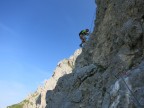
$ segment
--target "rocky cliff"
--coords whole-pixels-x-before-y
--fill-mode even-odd
[[[42,92],[37,98],[37,102],[40,107],[36,106],[39,108],[93,108],[144,108],[144,46],[144,0],[96,0],[97,8],[95,24],[94,30],[89,39],[82,49],[82,53],[77,57],[75,64],[70,70],[69,74],[65,74],[57,79],[52,88],[47,90],[46,94],[42,95]],[[42,97],[46,99],[43,103],[40,98],[42,98]],[[30,106],[26,108],[31,108]]]
[[[47,104],[46,108],[144,108],[144,59],[143,61],[144,53],[144,1],[142,0],[96,0],[97,8],[95,24],[94,30],[90,37],[89,41],[85,45],[83,48],[82,53],[76,60],[76,64],[73,72],[60,78],[57,83],[55,89],[51,91],[47,91],[46,100]]]
[[[64,59],[57,64],[56,69],[55,69],[51,78],[45,81],[44,85],[37,88],[39,89],[35,90],[37,91],[27,96],[27,98],[23,101],[17,104],[10,106],[7,107],[10,108],[45,108],[46,104],[46,100],[45,99],[47,91],[52,90],[54,89],[59,78],[63,76],[63,75],[70,74],[74,68],[75,64],[75,61],[78,55],[80,55],[80,54],[82,50],[83,49],[80,49],[76,50],[74,54],[67,59]]]

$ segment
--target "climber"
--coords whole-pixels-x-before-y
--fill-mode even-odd
[[[86,30],[82,30],[79,34],[79,36],[82,42],[81,43],[79,46],[82,47],[83,43],[87,42],[86,41],[86,36],[85,38],[86,34],[88,37],[89,33],[89,29],[84,29]]]

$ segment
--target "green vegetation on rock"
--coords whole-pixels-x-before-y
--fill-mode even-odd
[[[9,108],[23,108],[23,104],[15,104],[11,106],[6,107]]]

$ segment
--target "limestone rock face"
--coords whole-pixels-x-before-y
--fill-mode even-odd
[[[46,100],[47,104],[46,108],[144,108],[144,62],[143,57],[144,59],[144,1],[142,0],[96,0],[97,8],[95,24],[94,30],[90,37],[89,41],[85,45],[82,50],[81,55],[76,59],[76,63],[72,73],[65,75],[59,79],[54,90],[50,91],[47,91]]]
[[[51,79],[50,79],[45,83],[44,87],[39,88],[36,93],[32,94],[36,97],[31,99],[32,95],[28,100],[32,99],[33,106],[29,103],[28,107],[25,104],[24,108],[140,108],[144,108],[144,0],[96,0],[97,8],[96,13],[96,17],[94,30],[89,39],[82,49],[82,53],[78,56],[73,56],[68,60],[66,59],[59,63]]]
[[[67,74],[70,74],[74,68],[75,66],[75,61],[77,57],[78,56],[79,56],[82,50],[83,49],[80,49],[76,50],[74,54],[71,56],[69,57],[71,58],[65,59],[63,60],[58,63],[51,78],[47,80],[46,80],[44,85],[39,87],[38,88],[36,92],[29,95],[27,97],[25,100],[18,104],[12,105],[14,106],[10,106],[7,108],[17,108],[15,107],[22,108],[45,108],[46,106],[46,95],[47,91],[52,90],[54,89],[59,78]]]

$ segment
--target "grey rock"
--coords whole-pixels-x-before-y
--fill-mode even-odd
[[[71,96],[72,97],[70,97],[72,102],[79,103],[82,99],[82,92],[79,90],[75,90],[77,91],[73,91],[73,92]]]

